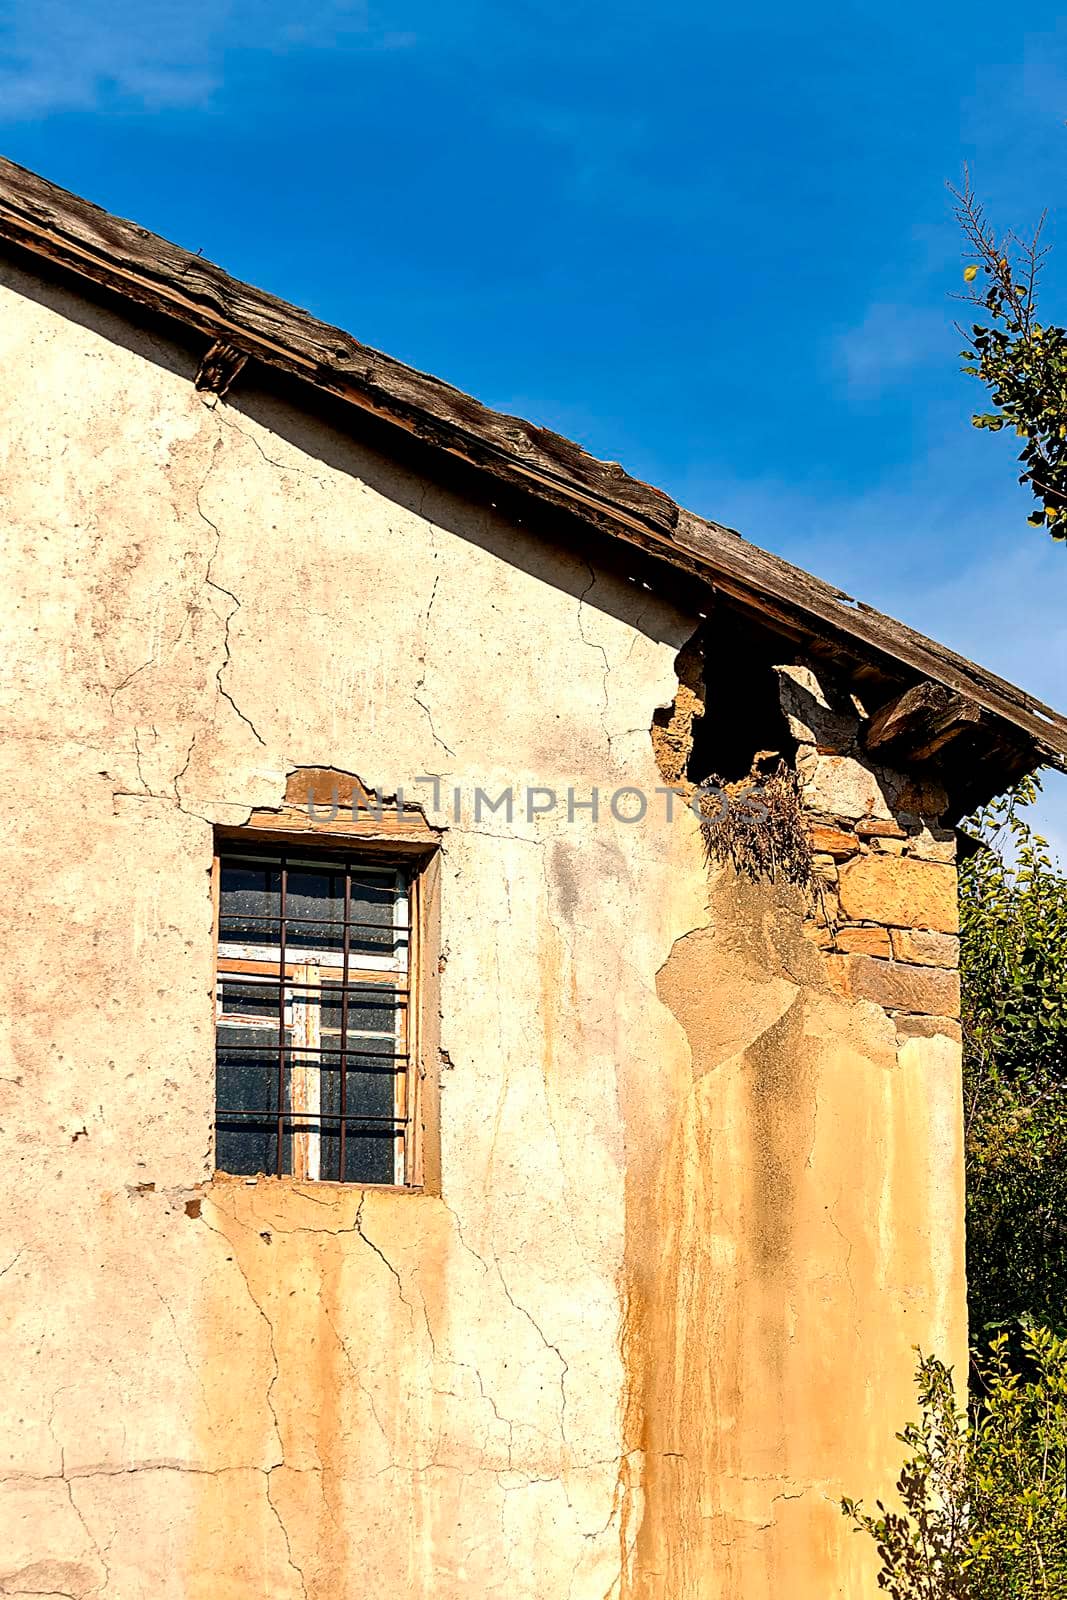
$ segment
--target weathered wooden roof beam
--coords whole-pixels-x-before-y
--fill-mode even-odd
[[[856,662],[877,662],[898,680],[932,680],[1001,724],[1015,752],[1023,735],[1025,760],[1067,767],[1067,719],[999,677],[743,539],[727,528],[683,510],[667,494],[628,475],[619,464],[597,460],[563,436],[491,410],[464,393],[360,343],[349,334],[232,277],[214,265],[0,158],[0,239],[92,284],[203,333],[212,345],[197,380],[221,395],[246,358],[292,376],[467,463],[488,477],[646,550],[701,579],[735,601],[803,634],[836,639]]]
[[[880,759],[895,760],[907,765],[929,761],[965,731],[980,724],[984,714],[974,702],[940,684],[927,680],[911,687],[875,714],[867,725],[864,737],[865,748]]]

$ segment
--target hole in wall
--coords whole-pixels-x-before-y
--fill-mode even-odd
[[[780,758],[791,762],[797,752],[779,699],[779,681],[774,668],[793,660],[793,648],[780,636],[724,608],[714,613],[704,625],[704,714],[695,725],[687,773],[691,781],[699,782],[714,772],[726,783],[746,779],[755,768],[770,770]]]
[[[656,759],[666,781],[673,784],[700,783],[713,774],[726,783],[740,782],[756,771],[771,771],[781,758],[791,763],[797,750],[779,699],[779,680],[774,668],[794,660],[795,648],[780,635],[724,607],[712,613],[685,644],[675,660],[678,688],[672,705],[655,711],[651,732]]]

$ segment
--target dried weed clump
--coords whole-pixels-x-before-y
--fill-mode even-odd
[[[748,777],[729,784],[713,774],[700,785],[701,828],[708,859],[728,864],[753,879],[784,880],[807,889],[812,885],[812,847],[804,818],[799,775],[781,759],[770,773],[761,771],[758,757]]]

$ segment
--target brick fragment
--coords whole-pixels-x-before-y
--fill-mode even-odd
[[[861,844],[854,833],[828,825],[819,825],[812,826],[810,834],[813,852],[828,855],[836,859],[843,859],[857,853]]]
[[[838,951],[848,954],[864,954],[888,959],[892,953],[889,931],[881,927],[848,927],[837,930],[836,947]]]

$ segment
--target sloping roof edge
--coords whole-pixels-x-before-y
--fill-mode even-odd
[[[0,238],[89,282],[199,331],[209,338],[386,421],[488,475],[703,578],[715,588],[819,635],[835,637],[856,656],[881,658],[955,691],[1031,742],[1035,761],[1067,769],[1067,719],[1012,684],[717,524],[686,511],[663,492],[632,477],[619,464],[600,461],[557,433],[489,409],[455,388],[364,345],[347,333],[228,275],[222,269],[0,157]]]

